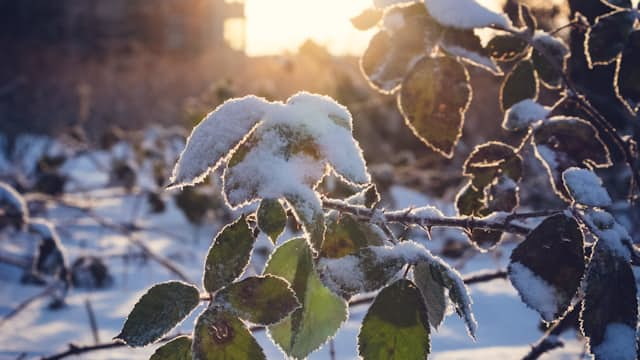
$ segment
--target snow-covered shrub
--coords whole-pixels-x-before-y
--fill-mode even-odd
[[[385,94],[395,94],[407,125],[422,142],[445,157],[453,157],[473,94],[468,65],[504,77],[498,99],[505,114],[503,126],[521,139],[519,146],[493,140],[476,147],[465,162],[461,173],[466,179],[454,203],[459,216],[446,216],[433,207],[386,211],[382,207],[357,140],[352,136],[353,120],[348,110],[327,96],[299,92],[285,102],[272,102],[253,96],[229,100],[207,115],[190,135],[173,171],[171,187],[179,188],[196,185],[219,168],[222,172],[224,197],[230,208],[248,211],[219,232],[205,259],[202,287],[174,281],[153,286],[134,307],[117,338],[134,347],[157,342],[205,300],[209,304],[199,316],[192,334],[162,345],[151,359],[259,359],[265,356],[245,323],[266,327],[271,339],[290,358],[305,358],[335,335],[347,318],[350,298],[364,293],[377,292],[358,335],[358,352],[363,359],[425,359],[430,352],[430,332],[442,323],[449,303],[464,321],[471,339],[477,335],[470,295],[461,274],[418,242],[401,236],[392,223],[406,229],[417,225],[430,235],[433,226],[464,229],[472,245],[483,251],[499,246],[505,233],[525,237],[512,251],[507,276],[522,298],[551,328],[526,358],[532,359],[561,345],[554,332],[571,311],[579,310],[580,327],[597,359],[636,359],[637,298],[632,264],[638,262],[637,250],[627,230],[608,212],[614,201],[594,171],[612,166],[614,159],[608,147],[616,146],[631,170],[633,197],[637,192],[638,167],[636,144],[625,139],[573,84],[565,67],[571,50],[555,33],[541,30],[529,9],[521,5],[517,28],[505,15],[494,12],[471,0],[375,1],[372,8],[353,20],[358,29],[378,28],[360,64],[372,87]],[[640,45],[637,26],[638,11],[627,0],[610,5],[614,11],[590,25],[585,48],[593,65],[617,61],[615,91],[629,112],[636,114],[640,100],[638,83]],[[528,145],[547,170],[552,190],[566,203],[563,208],[528,213],[519,212],[524,150]],[[266,233],[277,245],[260,276],[243,277],[259,231]],[[342,199],[329,199],[320,194],[318,185],[330,172],[362,191],[354,196]],[[539,103],[540,86],[562,92],[563,98],[551,108]],[[277,243],[291,215],[303,226],[300,236]],[[491,28],[495,33],[485,46],[474,30]],[[568,105],[569,101],[581,109],[580,116]]]

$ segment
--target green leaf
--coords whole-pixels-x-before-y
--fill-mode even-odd
[[[436,58],[425,57],[416,64],[404,80],[399,98],[399,106],[407,124],[418,138],[429,147],[446,157],[452,157],[455,145],[461,136],[465,113],[471,100],[472,92],[469,82],[469,76],[464,66],[450,57],[445,56]]]
[[[586,277],[585,299],[583,303],[580,318],[581,329],[584,335],[588,337],[591,352],[595,355],[595,360],[620,359],[636,359],[636,329],[638,318],[638,305],[636,295],[636,281],[630,264],[606,247],[605,241],[599,240],[596,244]],[[616,355],[607,352],[607,350],[612,351],[618,350]],[[608,346],[599,347],[607,342]],[[614,335],[611,330],[616,330]],[[615,345],[610,344],[615,341]]]
[[[226,304],[225,308],[232,313],[240,318],[255,324],[266,325],[271,325],[280,321],[300,306],[293,290],[289,287],[289,283],[283,279],[272,275],[268,275],[261,277],[250,277],[236,283],[234,283],[221,290],[216,296],[215,304]]]
[[[377,25],[381,19],[383,14],[383,10],[372,8],[367,8],[361,12],[358,16],[351,18],[350,20],[352,24],[356,29],[364,31],[368,30]]]
[[[544,164],[549,175],[552,186],[558,196],[570,202],[570,198],[563,183],[562,174],[565,170],[572,167],[603,168],[611,165],[611,159],[608,149],[600,137],[597,130],[589,123],[579,118],[558,116],[550,118],[534,129],[533,141],[536,155]]]
[[[505,111],[515,104],[526,99],[536,99],[538,94],[538,81],[533,64],[530,60],[523,60],[519,62],[505,78],[500,90],[500,98],[502,110]]]
[[[319,196],[315,191],[309,189],[305,192],[286,194],[285,198],[293,210],[297,220],[301,223],[305,232],[305,237],[311,246],[315,254],[321,250],[324,239],[326,227],[325,224],[325,216]]]
[[[539,78],[544,85],[549,88],[556,89],[561,86],[562,78],[562,73],[566,70],[567,56],[569,53],[569,49],[565,43],[560,39],[545,33],[535,35],[533,39],[534,47],[532,55],[532,61]]]
[[[426,54],[435,46],[441,30],[439,25],[430,17],[423,4],[415,4],[408,6],[391,8],[385,14],[382,24],[397,24],[397,21],[385,21],[385,19],[402,18],[401,25],[393,27],[388,26],[373,36],[361,59],[361,67],[363,72],[373,88],[383,93],[388,94],[396,92],[406,74],[415,62]]]
[[[525,52],[528,48],[528,44],[523,40],[513,35],[497,35],[490,40],[487,45],[487,49],[490,56],[498,61],[505,62],[512,61],[519,57],[523,56]]]
[[[633,30],[633,26],[635,19],[633,12],[624,10],[620,10],[597,17],[594,25],[588,28],[585,38],[585,44],[584,49],[587,60],[590,67],[597,65],[605,65],[614,61],[623,50],[629,36]]]
[[[618,60],[615,80],[616,96],[620,99],[630,112],[634,115],[640,111],[640,66],[637,65],[640,64],[640,30],[635,30],[630,36],[627,45],[622,53],[622,57]]]
[[[445,287],[436,280],[435,275],[431,270],[431,266],[426,263],[419,263],[414,268],[414,280],[424,299],[430,324],[437,329],[443,321],[446,313],[447,305],[445,294]]]
[[[358,350],[361,357],[366,360],[387,360],[396,359],[400,360],[421,359],[426,359],[430,351],[430,332],[428,315],[420,292],[412,282],[407,280],[400,280],[381,291],[377,296],[363,320],[358,339]]]
[[[286,212],[283,207],[280,201],[276,199],[263,199],[257,211],[258,226],[260,230],[268,235],[274,244],[276,243],[278,237],[281,235],[285,228],[287,220]]]
[[[183,320],[199,303],[199,292],[196,287],[177,281],[171,281],[153,286],[140,298],[129,315],[120,333],[115,338],[123,341],[128,345],[135,347],[147,345],[159,339]]]
[[[559,214],[547,218],[528,235],[524,242],[520,243],[512,253],[509,268],[509,278],[525,303],[530,307],[539,312],[545,321],[552,321],[565,313],[577,291],[585,269],[584,249],[584,238],[579,226],[574,218],[563,214]]]
[[[249,360],[266,359],[266,358],[260,346],[242,321],[229,313],[215,308],[209,308],[202,313],[197,320],[194,330],[194,335],[192,351],[194,360]]]
[[[523,167],[521,158],[512,146],[499,142],[492,142],[494,141],[477,146],[468,157],[463,166],[463,175],[471,177],[473,185],[477,188],[483,188],[491,183],[500,176],[506,176],[517,182],[521,180]]]
[[[212,293],[228,285],[240,277],[246,268],[249,262],[251,253],[255,240],[244,215],[233,223],[226,226],[216,235],[214,242],[210,248],[205,263],[205,268],[203,280],[204,287],[206,291]]]
[[[191,346],[192,348],[192,339],[188,336],[180,336],[176,338],[158,348],[152,355],[149,360],[192,360]]]
[[[336,219],[328,219],[327,224],[327,230],[320,254],[321,258],[339,258],[355,252],[367,246],[374,245],[383,245],[384,239],[380,229],[373,224],[360,222],[353,216],[349,214],[335,214]]]
[[[279,323],[268,328],[271,337],[275,342],[288,356],[301,359],[320,347],[334,335],[348,316],[348,310],[346,302],[334,294],[322,284],[314,268],[311,250],[305,239],[297,238],[283,244],[274,251],[265,268],[265,273],[279,276],[290,282],[302,307]]]

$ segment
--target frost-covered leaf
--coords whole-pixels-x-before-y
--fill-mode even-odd
[[[620,8],[632,8],[632,5],[631,0],[601,0],[601,2],[615,9]]]
[[[440,45],[443,50],[450,55],[459,58],[465,62],[484,69],[496,75],[501,75],[502,71],[493,60],[488,50],[483,47],[480,38],[475,34],[473,30],[464,30],[453,28],[446,28],[443,33]]]
[[[326,220],[327,230],[320,254],[321,258],[339,258],[350,254],[370,245],[383,245],[385,238],[380,229],[375,225],[358,221],[356,218],[349,214],[335,214],[334,218]]]
[[[534,129],[533,141],[536,155],[543,163],[547,169],[553,188],[558,195],[567,201],[568,195],[562,181],[562,174],[567,168],[574,167],[603,168],[611,165],[611,160],[609,152],[596,130],[590,123],[578,118],[556,116],[544,122]]]
[[[599,246],[607,250],[616,256],[627,261],[631,260],[631,250],[633,247],[633,241],[626,228],[618,223],[610,213],[600,209],[588,209],[585,213],[584,218],[588,225],[592,233],[598,240]]]
[[[266,359],[261,347],[242,321],[230,313],[222,310],[212,307],[205,310],[197,319],[194,330],[194,336],[192,348],[193,360],[253,360]]]
[[[537,21],[533,14],[531,10],[527,5],[523,4],[519,4],[519,16],[521,23],[526,27],[528,35],[530,36],[534,34],[537,28]]]
[[[430,351],[430,332],[428,315],[420,292],[412,282],[407,280],[399,280],[379,293],[363,319],[358,339],[358,350],[361,357],[368,360],[398,359],[396,360],[426,359]]]
[[[502,110],[505,111],[515,104],[526,99],[536,100],[538,95],[538,79],[533,64],[530,60],[521,60],[505,78],[500,89],[500,99]]]
[[[207,116],[199,125],[195,127],[187,140],[186,147],[182,152],[175,166],[171,180],[172,186],[179,186],[192,185],[203,180],[206,175],[217,168],[228,154],[232,152],[254,128],[260,121],[268,110],[269,104],[265,99],[252,96],[230,100],[221,105]]]
[[[375,89],[383,93],[393,93],[397,91],[406,74],[416,62],[426,54],[430,53],[431,49],[436,45],[436,41],[442,30],[428,14],[423,4],[418,3],[407,6],[393,7],[386,12],[383,19],[384,28],[371,39],[368,47],[361,58],[361,67],[363,72]]]
[[[231,284],[216,294],[215,304],[224,304],[226,310],[242,319],[246,320],[252,323],[264,325],[272,325],[282,320],[300,306],[293,291],[284,279],[271,275],[259,277],[250,277],[238,282]]]
[[[629,360],[636,359],[636,329],[638,318],[636,291],[636,283],[631,265],[626,260],[618,256],[600,241],[596,244],[586,277],[585,298],[581,313],[581,327],[584,334],[589,337],[590,350],[597,360],[614,359]]]
[[[350,19],[353,26],[359,30],[368,30],[377,25],[380,20],[382,19],[383,11],[379,9],[373,8],[368,8],[364,10],[358,15]]]
[[[625,47],[628,37],[633,30],[633,26],[635,19],[633,12],[621,10],[602,15],[597,18],[595,24],[588,28],[585,38],[584,50],[589,66],[592,67],[596,65],[605,65],[615,60]]]
[[[452,157],[455,146],[461,135],[466,111],[471,100],[472,91],[469,82],[469,76],[464,66],[452,58],[446,56],[435,58],[424,58],[418,62],[404,80],[399,97],[399,106],[407,124],[418,138],[431,148],[446,157]]]
[[[514,148],[504,143],[493,141],[477,146],[466,160],[463,166],[463,175],[470,177],[474,186],[479,189],[482,189],[491,183],[497,178],[503,175],[508,177],[517,182],[522,178],[522,159],[516,152]]]
[[[425,0],[424,2],[429,13],[441,24],[447,26],[463,29],[470,29],[487,27],[493,25],[505,28],[511,28],[511,23],[505,15],[497,13],[487,8],[474,0]]]
[[[562,73],[566,68],[567,55],[569,54],[569,48],[562,40],[543,31],[537,31],[533,38],[533,43],[532,62],[539,78],[544,85],[550,88],[557,88],[561,85],[562,77]]]
[[[525,240],[514,249],[509,266],[509,278],[525,303],[532,308],[540,313],[544,321],[552,321],[565,313],[578,289],[585,268],[584,249],[584,238],[579,226],[575,219],[564,214],[559,214],[547,218],[528,235]]]
[[[203,283],[205,290],[211,293],[216,291],[228,285],[241,276],[249,262],[251,253],[255,240],[244,216],[242,216],[233,223],[226,226],[216,235],[214,242],[210,248],[205,263],[205,269],[203,279]]]
[[[616,95],[625,105],[631,113],[636,114],[640,109],[640,66],[637,65],[640,64],[640,29],[631,33],[631,34],[620,59],[618,59],[615,80]]]
[[[478,214],[480,210],[486,205],[483,189],[478,189],[469,181],[460,191],[457,195],[456,200],[456,207],[458,214],[463,215],[471,215]]]
[[[65,252],[59,236],[56,230],[55,225],[47,220],[39,218],[31,218],[28,223],[27,230],[39,237],[38,247],[33,257],[31,270],[39,275],[54,275],[66,281],[67,266]]]
[[[273,243],[275,243],[278,237],[281,235],[285,228],[287,221],[287,215],[281,203],[278,199],[263,199],[257,211],[258,226],[260,230],[269,236]]]
[[[282,277],[290,283],[302,307],[279,323],[268,328],[269,334],[276,344],[290,357],[301,359],[320,347],[334,335],[348,316],[348,309],[345,301],[333,293],[322,284],[314,268],[311,250],[305,239],[297,238],[283,244],[274,251],[265,268],[265,274],[270,274]]]
[[[487,43],[487,48],[489,55],[498,61],[506,62],[514,60],[523,55],[528,48],[528,44],[523,40],[513,35],[496,35]]]
[[[347,298],[356,294],[378,290],[389,282],[402,268],[406,263],[405,259],[401,256],[390,252],[386,252],[387,248],[380,246],[373,246],[360,249],[352,254],[338,258],[327,258],[321,259],[318,263],[318,270],[324,283],[333,291],[343,297]]]
[[[375,184],[371,184],[362,190],[346,199],[345,200],[348,204],[355,205],[362,205],[368,208],[372,208],[380,202],[381,198],[380,193],[379,193]]]
[[[199,292],[196,287],[180,282],[173,281],[154,285],[138,301],[129,315],[119,335],[114,338],[123,341],[128,345],[136,347],[147,345],[159,339],[183,320],[199,303]]]
[[[293,210],[297,220],[301,223],[305,232],[305,238],[307,238],[315,253],[320,251],[324,240],[324,236],[326,228],[324,217],[325,215],[322,207],[322,203],[317,193],[310,191],[300,191],[299,193],[285,194],[287,201]]]
[[[484,188],[484,193],[486,204],[486,208],[489,213],[498,212],[512,212],[519,204],[519,189],[515,180],[507,176],[503,175],[493,180],[493,182]]]
[[[149,360],[192,360],[191,346],[192,348],[192,339],[188,336],[180,336],[176,338],[158,348],[152,355]]]
[[[437,329],[444,319],[446,313],[447,307],[445,288],[440,282],[436,281],[436,276],[438,276],[431,271],[431,266],[426,263],[419,263],[414,268],[414,281],[421,293],[425,302],[425,305],[427,310],[429,323],[435,328]]]
[[[602,181],[593,171],[572,167],[563,172],[562,177],[569,194],[576,203],[588,206],[603,207],[610,206],[612,201],[607,191],[603,186]]]
[[[23,197],[13,188],[6,183],[0,182],[0,229],[1,229],[9,225],[20,228],[27,223],[29,216],[29,212]]]
[[[525,99],[511,106],[505,113],[504,119],[502,126],[504,129],[512,131],[520,131],[528,129],[534,123],[545,119],[549,113],[550,109],[542,105],[531,99]]]

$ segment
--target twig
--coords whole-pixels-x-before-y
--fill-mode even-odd
[[[390,212],[381,210],[374,210],[361,206],[351,205],[339,200],[325,198],[322,205],[327,208],[350,214],[358,218],[375,222],[393,222],[419,225],[429,227],[435,226],[448,227],[454,227],[468,229],[476,229],[494,230],[512,233],[522,235],[526,235],[532,230],[525,225],[514,223],[507,217],[504,221],[499,221],[465,216],[457,217],[448,217],[444,216],[432,217],[418,216],[408,211],[394,211]]]
[[[578,321],[580,305],[575,305],[573,309],[567,313],[567,315],[560,320],[551,325],[545,333],[540,339],[523,358],[523,360],[535,360],[545,353],[564,346],[563,342],[558,337],[565,331],[571,328]]]
[[[6,323],[9,320],[17,315],[21,312],[25,310],[28,306],[37,300],[52,294],[55,291],[57,284],[53,283],[40,292],[28,298],[22,302],[14,309],[3,317],[0,321],[0,327]]]
[[[91,303],[89,299],[85,299],[85,306],[88,316],[89,322],[93,337],[94,337],[94,341],[95,345],[100,343],[99,333],[96,319],[95,314],[92,308]]]

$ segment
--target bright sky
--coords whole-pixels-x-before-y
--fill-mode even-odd
[[[256,55],[277,54],[287,50],[295,51],[306,39],[310,38],[321,44],[326,45],[335,54],[361,54],[365,48],[372,33],[359,31],[352,26],[349,19],[357,15],[364,9],[372,4],[372,0],[246,0],[247,36],[247,51],[249,55]]]

